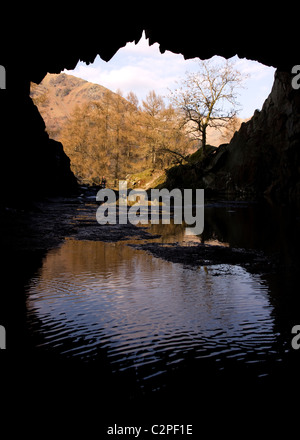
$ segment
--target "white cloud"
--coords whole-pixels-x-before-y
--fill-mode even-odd
[[[98,83],[99,75],[99,68],[95,67],[91,65],[86,65],[85,63],[79,62],[74,70],[64,70],[65,73],[79,77],[93,83]]]
[[[273,67],[269,67],[259,63],[255,61],[249,60],[245,58],[241,59],[234,57],[234,60],[236,60],[236,68],[243,74],[248,74],[251,79],[253,80],[257,80],[258,81],[270,75],[273,75],[275,70]]]
[[[143,92],[144,89],[155,88],[156,82],[155,74],[146,69],[136,66],[129,65],[119,68],[121,69],[114,69],[107,72],[103,72],[99,75],[102,84],[114,91],[119,88],[126,94],[130,91]]]
[[[120,49],[110,61],[106,62],[97,57],[92,65],[87,66],[84,62],[79,62],[74,71],[64,71],[79,77],[91,82],[100,84],[114,91],[121,89],[125,96],[130,91],[135,92],[140,100],[144,99],[150,90],[154,90],[159,94],[163,96],[168,95],[168,88],[172,88],[176,86],[176,81],[180,81],[184,76],[186,71],[197,71],[197,65],[194,60],[184,60],[183,56],[167,51],[163,54],[160,53],[157,42],[150,47],[144,35],[138,44],[132,43],[128,43],[125,47]],[[237,68],[243,73],[250,74],[245,84],[249,92],[243,92],[240,100],[246,112],[252,114],[253,109],[261,107],[262,98],[262,94],[261,90],[270,90],[273,81],[274,73],[274,69],[250,60],[233,57]]]
[[[185,72],[192,61],[187,62],[181,55],[177,55],[170,52],[166,52],[162,55],[159,51],[158,43],[149,47],[147,40],[142,39],[137,46],[133,43],[128,43],[125,48],[120,49],[110,62],[106,63],[97,56],[93,64],[88,66],[81,61],[74,70],[70,71],[65,70],[66,73],[74,75],[91,82],[100,84],[114,91],[121,89],[125,95],[130,91],[134,91],[140,99],[144,99],[149,91],[155,89],[158,94],[165,95],[168,93],[168,88],[173,86],[180,76],[184,76]]]
[[[123,66],[119,68],[105,69],[101,66],[93,67],[82,65],[78,65],[74,71],[65,71],[66,73],[74,75],[93,83],[100,84],[114,91],[121,89],[125,95],[131,91],[134,91],[140,99],[143,99],[150,90],[155,90],[160,94],[166,94],[169,86],[176,81],[176,77],[171,74],[169,75],[161,69],[163,66],[155,66],[151,69],[148,63],[142,63],[140,64]]]
[[[117,53],[117,55],[120,51],[127,56],[133,55],[138,56],[153,56],[160,55],[159,49],[159,45],[158,43],[154,43],[154,44],[150,46],[148,41],[145,37],[145,33],[144,32],[141,38],[138,43],[137,45],[133,42],[131,42],[127,43],[125,47],[121,48]]]

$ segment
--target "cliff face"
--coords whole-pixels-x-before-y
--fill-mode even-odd
[[[271,93],[265,102],[261,111],[256,111],[251,120],[242,124],[240,130],[236,132],[229,144],[221,146],[207,166],[202,181],[205,188],[219,191],[249,193],[258,196],[267,195],[291,200],[300,197],[300,158],[299,154],[300,142],[300,97],[298,91],[293,89],[291,85],[292,76],[287,72],[276,72],[274,84]]]
[[[203,14],[203,4],[198,5],[190,12],[172,10],[172,18],[168,8],[164,11],[148,8],[147,13],[132,6],[112,5],[105,7],[100,16],[88,7],[74,10],[71,17],[69,9],[47,8],[46,12],[40,8],[29,7],[26,3],[18,9],[18,16],[22,18],[16,23],[15,5],[11,4],[2,8],[6,26],[0,29],[2,45],[0,57],[0,64],[6,69],[6,90],[0,90],[1,153],[0,183],[5,197],[32,197],[35,192],[45,194],[50,191],[72,187],[74,181],[69,168],[62,165],[68,162],[59,145],[49,140],[42,120],[29,98],[30,82],[40,83],[47,73],[60,73],[64,68],[73,69],[79,60],[92,63],[98,53],[103,60],[109,61],[118,49],[130,41],[139,41],[144,29],[151,44],[158,41],[162,52],[168,50],[182,54],[187,58],[199,57],[204,60],[218,54],[227,58],[236,55],[274,66],[284,72],[291,72],[292,66],[299,63],[298,51],[290,47],[298,41],[298,31],[297,14],[291,13],[290,9],[273,8],[272,15],[268,9],[261,10],[261,4],[248,8],[246,21],[242,10],[237,9],[235,15],[227,5],[214,11],[214,32],[211,32],[211,20],[198,20]],[[241,129],[228,147],[221,149],[211,165],[219,174],[223,187],[237,187],[277,193],[282,191],[292,196],[298,193],[299,133],[297,121],[299,104],[298,91],[291,91],[287,74],[278,74],[272,97],[261,113],[254,116],[253,120]],[[205,184],[217,186],[212,174],[207,169]],[[205,44],[201,44],[201,35],[210,35]],[[225,167],[223,175],[220,170],[222,162]]]
[[[62,144],[50,139],[46,131],[44,122],[37,108],[29,97],[21,99],[7,100],[1,114],[1,164],[0,181],[2,192],[0,204],[9,205],[20,205],[26,207],[27,202],[33,199],[53,195],[67,195],[74,194],[77,190],[77,182],[70,168],[70,161],[63,150]],[[9,95],[5,94],[4,99]]]

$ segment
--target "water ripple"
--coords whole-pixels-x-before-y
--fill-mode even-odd
[[[60,249],[50,252],[37,276],[32,279],[27,296],[27,323],[30,332],[39,334],[39,348],[46,350],[52,350],[68,357],[79,357],[83,360],[106,359],[113,371],[124,371],[130,369],[140,371],[144,380],[161,375],[170,368],[177,368],[191,358],[195,361],[210,358],[215,359],[216,365],[223,358],[250,363],[259,363],[266,352],[271,352],[276,338],[273,327],[272,307],[269,301],[267,288],[258,275],[252,275],[240,267],[226,265],[212,266],[207,270],[190,270],[179,265],[161,261],[141,251],[135,250],[124,245],[114,246],[108,243],[94,242],[83,242],[67,240]]]

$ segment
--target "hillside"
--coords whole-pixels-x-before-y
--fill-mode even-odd
[[[52,139],[60,140],[60,130],[64,124],[72,114],[76,106],[80,106],[91,101],[100,101],[106,91],[115,94],[103,86],[89,82],[85,80],[64,73],[56,74],[50,74],[48,73],[40,84],[31,83],[31,96],[45,122],[47,131]],[[207,134],[207,142],[212,145],[217,146],[230,140],[232,134],[227,135],[225,127],[221,131],[208,127]],[[238,130],[242,122],[250,120],[237,118],[237,125],[234,129]]]
[[[133,94],[128,100],[104,87],[67,74],[60,74],[47,74],[39,85],[32,83],[30,95],[44,120],[49,137],[62,143],[65,152],[71,161],[71,168],[78,181],[84,184],[97,184],[102,175],[106,175],[109,186],[117,185],[118,180],[128,177],[133,186],[142,184],[146,187],[162,180],[165,170],[178,163],[178,159],[195,152],[200,144],[191,139],[183,129],[179,128],[178,121],[174,108],[166,107],[161,97],[151,91],[140,107]],[[245,120],[237,118],[231,126],[225,126],[218,130],[207,127],[207,143],[216,146],[229,142],[233,134]]]
[[[50,137],[56,140],[60,140],[60,130],[64,124],[72,114],[76,106],[80,106],[91,101],[96,101],[100,100],[108,89],[100,85],[92,83],[68,74],[63,73],[59,74],[47,74],[40,84],[31,83],[31,91],[30,95],[37,107],[46,124],[46,129]]]
[[[229,143],[235,131],[238,131],[240,127],[243,122],[247,122],[250,118],[245,119],[239,118],[234,119],[234,123],[231,127],[225,124],[224,123],[224,127],[220,129],[221,130],[212,127],[208,127],[207,130],[207,143],[214,146],[218,147],[220,145],[225,143]]]

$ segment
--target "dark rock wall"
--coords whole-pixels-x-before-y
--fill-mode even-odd
[[[259,197],[263,195],[278,199],[283,199],[287,201],[298,200],[300,193],[300,93],[292,88],[292,77],[290,73],[276,71],[275,76],[275,81],[271,92],[264,104],[261,111],[256,111],[252,119],[242,125],[229,144],[221,147],[207,168],[203,180],[203,184],[212,190],[242,193],[249,193]]]
[[[200,3],[186,11],[181,7],[159,11],[149,5],[141,10],[126,4],[122,6],[101,6],[100,10],[81,5],[64,11],[62,5],[57,9],[54,3],[44,8],[23,4],[16,9],[3,6],[2,15],[5,19],[5,25],[0,30],[1,47],[0,62],[6,69],[6,90],[0,90],[1,146],[1,185],[4,194],[1,200],[13,196],[19,198],[62,191],[72,191],[74,187],[74,177],[60,145],[50,140],[45,132],[42,120],[29,98],[29,81],[40,82],[47,72],[58,73],[65,68],[74,68],[80,59],[86,62],[92,62],[98,53],[107,62],[118,49],[130,41],[138,41],[144,29],[151,43],[158,42],[162,51],[169,50],[182,54],[187,58],[198,56],[203,59],[216,55],[230,57],[236,54],[276,67],[281,71],[281,79],[290,72],[292,66],[299,63],[298,51],[291,50],[291,45],[297,42],[297,23],[291,23],[298,15],[284,8],[267,8],[251,3],[245,21],[245,8],[223,5],[217,7],[214,11]],[[298,184],[298,133],[297,122],[299,96],[288,88],[284,88],[277,82],[278,98],[269,103],[246,127],[242,127],[239,136],[234,139],[229,149],[234,159],[228,167],[228,179],[235,179],[234,185],[243,186],[245,182],[271,192],[280,187]],[[277,168],[272,165],[281,163],[281,176],[275,176]],[[262,157],[258,162],[257,155],[261,152]],[[261,171],[255,167],[259,161]],[[243,147],[244,153],[236,152]],[[295,112],[292,118],[288,112]],[[275,185],[274,177],[279,179]]]
[[[13,102],[8,101],[2,110],[2,119],[3,123],[1,141],[1,170],[0,177],[2,192],[1,202],[6,205],[13,204],[26,204],[28,200],[53,195],[69,195],[77,192],[77,182],[70,168],[70,161],[63,150],[62,144],[50,139],[45,130],[45,124],[36,107],[28,96],[15,96]]]

